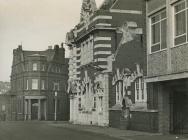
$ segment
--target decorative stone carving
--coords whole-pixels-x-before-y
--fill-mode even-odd
[[[112,85],[116,85],[118,83],[116,82],[122,81],[123,89],[120,100],[120,104],[123,110],[127,110],[128,109],[132,106],[132,102],[130,98],[128,97],[131,95],[131,91],[130,88],[132,83],[138,78],[143,76],[143,70],[140,69],[140,65],[138,63],[136,66],[136,71],[131,72],[128,68],[123,69],[120,73],[120,70],[118,69],[116,70],[116,74],[113,76]],[[124,115],[126,116],[127,114],[125,113]],[[118,94],[117,92],[116,94]]]
[[[125,86],[127,87],[131,85],[131,83],[135,81],[137,79],[135,78],[142,77],[143,75],[143,70],[140,69],[140,65],[138,63],[136,66],[136,71],[131,72],[128,68],[123,69],[121,73],[120,73],[119,69],[116,69],[116,73],[113,77],[112,84],[115,85],[117,81],[122,80]]]
[[[83,21],[86,27],[86,29],[87,29],[90,23],[90,18],[93,13],[97,10],[97,8],[95,0],[83,0],[81,12],[81,16],[80,21]]]

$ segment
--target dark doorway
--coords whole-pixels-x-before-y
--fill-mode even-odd
[[[173,119],[172,117],[173,123],[173,127],[172,129],[173,133],[178,134],[183,134],[188,133],[188,96],[187,92],[174,92],[173,95],[173,112],[172,110]]]
[[[31,114],[31,119],[34,120],[38,120],[38,104],[37,100],[32,100]]]

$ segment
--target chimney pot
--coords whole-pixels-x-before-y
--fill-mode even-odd
[[[48,46],[48,49],[52,49],[52,46]]]

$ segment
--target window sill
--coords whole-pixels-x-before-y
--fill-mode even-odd
[[[179,44],[172,47],[170,48],[173,49],[174,48],[183,46],[188,44],[188,42],[184,42],[186,43]]]
[[[167,50],[167,48],[163,49],[162,49],[158,51],[148,53],[150,54],[148,55],[151,55],[162,52]]]

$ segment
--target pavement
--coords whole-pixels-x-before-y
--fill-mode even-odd
[[[89,132],[93,133],[100,134],[111,137],[123,140],[160,140],[188,140],[188,135],[163,135],[159,133],[153,133],[137,131],[125,130],[121,130],[116,128],[106,127],[93,126],[83,125],[73,124],[66,122],[53,122],[48,124],[57,127],[61,127],[69,129],[76,130],[84,132]]]
[[[72,124],[68,122],[46,122],[32,121],[28,122],[0,122],[0,140],[160,140],[188,140],[188,135],[164,135],[157,133],[150,133],[137,131],[123,130],[107,127],[90,126],[84,125],[78,125]]]

